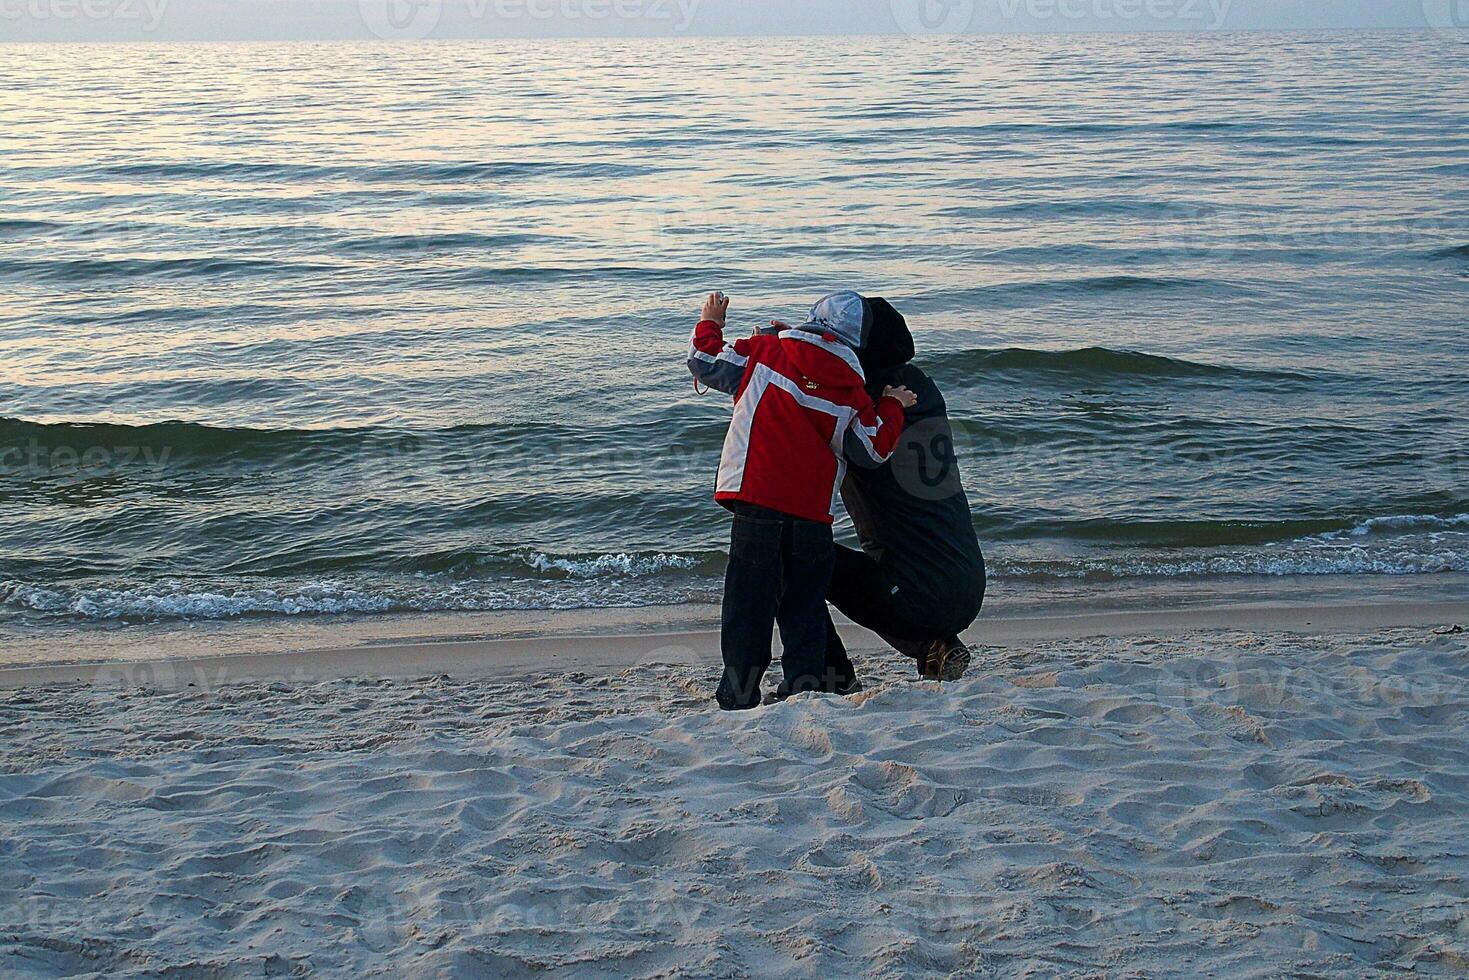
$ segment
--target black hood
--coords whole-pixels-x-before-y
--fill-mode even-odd
[[[859,360],[867,377],[874,380],[909,362],[915,355],[914,341],[904,318],[886,299],[875,297],[866,299],[871,315],[871,324],[866,344],[858,353]]]

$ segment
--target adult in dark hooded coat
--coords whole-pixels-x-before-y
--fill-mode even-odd
[[[839,546],[828,601],[852,621],[875,632],[900,651],[914,658],[923,677],[956,680],[968,667],[970,654],[958,637],[979,615],[986,584],[984,561],[961,480],[945,401],[933,381],[911,362],[916,349],[905,319],[883,298],[870,298],[871,328],[864,348],[859,352],[869,391],[881,392],[885,385],[905,386],[917,395],[917,403],[905,411],[905,428],[895,454],[880,467],[853,457],[840,494],[858,533],[861,551]],[[857,689],[856,672],[833,622],[828,624],[827,675],[838,692]]]

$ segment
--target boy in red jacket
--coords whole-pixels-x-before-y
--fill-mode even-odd
[[[729,300],[720,293],[710,294],[692,338],[688,362],[695,379],[734,396],[734,415],[724,443],[715,496],[734,516],[722,614],[723,676],[715,695],[721,709],[742,710],[760,705],[760,682],[772,660],[772,627],[778,622],[783,646],[784,677],[777,698],[808,690],[846,691],[825,674],[827,617],[825,597],[833,566],[832,506],[845,474],[844,455],[863,454],[879,465],[891,455],[903,428],[903,409],[916,401],[907,388],[887,388],[875,404],[868,394],[858,356],[872,324],[872,308],[860,294],[842,291],[817,302],[807,323],[795,329],[774,321],[775,330],[726,344],[723,334]]]

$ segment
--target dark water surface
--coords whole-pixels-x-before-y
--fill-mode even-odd
[[[0,48],[0,626],[243,615],[578,607],[678,602],[708,596],[722,569],[726,520],[709,498],[728,406],[694,393],[682,360],[700,292],[717,287],[734,294],[733,327],[798,316],[822,292],[848,286],[889,298],[910,317],[925,366],[950,399],[968,491],[999,592],[1108,583],[1469,572],[1469,82],[1460,47],[1429,33],[761,42],[760,55],[714,41]]]

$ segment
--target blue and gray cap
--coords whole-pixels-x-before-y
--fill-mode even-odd
[[[830,332],[854,350],[860,350],[865,347],[871,331],[873,316],[870,305],[858,292],[848,290],[833,293],[819,300],[812,308],[804,329],[814,332]]]

